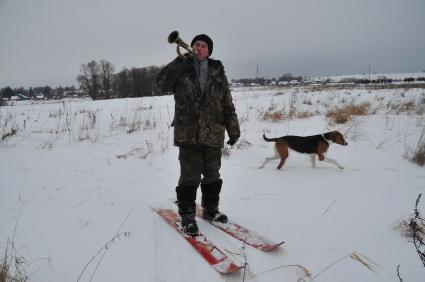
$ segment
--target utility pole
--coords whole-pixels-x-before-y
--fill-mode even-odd
[[[256,77],[258,80],[259,74],[259,67],[257,63],[256,72]]]
[[[371,79],[371,75],[370,77],[371,70],[371,66],[369,63],[369,82]]]

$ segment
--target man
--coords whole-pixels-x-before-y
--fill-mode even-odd
[[[203,215],[205,219],[223,223],[227,222],[227,216],[219,211],[219,196],[223,182],[220,177],[221,157],[221,149],[224,145],[225,129],[229,136],[228,144],[232,146],[240,136],[240,129],[232,98],[223,66],[220,61],[209,58],[213,50],[213,42],[210,37],[203,33],[194,37],[191,43],[193,54],[189,53],[184,57],[179,56],[165,67],[158,75],[156,89],[163,92],[173,92],[175,103],[175,112],[172,124],[174,128],[174,145],[179,146],[180,177],[176,189],[178,208],[179,213],[182,219],[182,227],[185,234],[193,236],[198,234],[198,227],[195,220],[196,206],[195,201],[198,187],[201,183]]]

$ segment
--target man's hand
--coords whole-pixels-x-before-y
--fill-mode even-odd
[[[232,146],[237,142],[238,138],[239,137],[230,137],[230,138],[227,142],[228,145]]]

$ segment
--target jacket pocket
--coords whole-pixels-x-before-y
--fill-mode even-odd
[[[224,142],[225,128],[222,124],[218,123],[213,123],[212,126],[212,134],[211,139],[212,137],[212,143],[222,146],[223,142]]]

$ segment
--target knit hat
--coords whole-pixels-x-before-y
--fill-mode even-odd
[[[211,38],[208,35],[204,34],[198,34],[200,35],[196,35],[191,42],[191,46],[190,44],[191,48],[197,40],[205,42],[208,46],[209,57],[210,56],[211,56],[213,49],[213,42]]]

